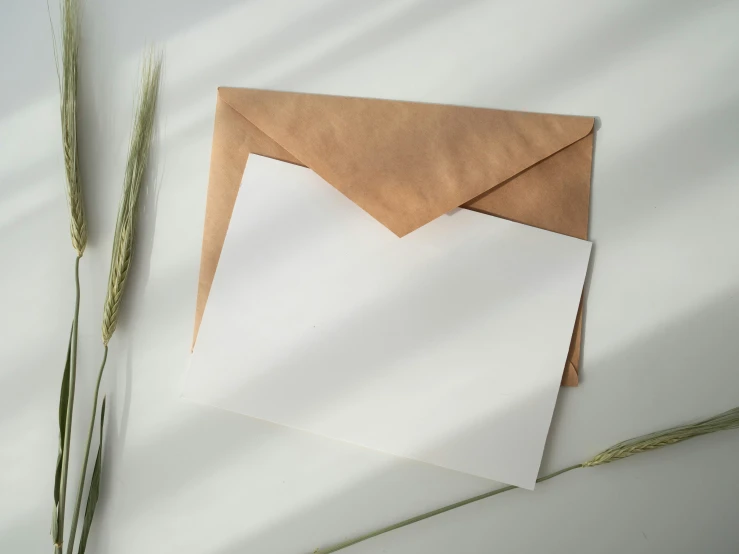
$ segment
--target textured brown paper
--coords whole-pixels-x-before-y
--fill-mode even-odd
[[[582,239],[587,239],[594,118],[528,113],[443,105],[221,87],[218,93],[195,322],[194,343],[211,286],[248,155],[252,153],[307,166],[398,236],[404,235],[459,206]],[[577,386],[581,335],[581,305],[563,378],[564,385]]]

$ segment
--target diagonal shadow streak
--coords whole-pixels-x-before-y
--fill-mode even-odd
[[[432,314],[438,307],[430,308],[432,291],[449,290],[447,297],[434,299],[448,319],[459,323],[452,333],[462,335],[476,324],[485,312],[481,307],[479,298],[473,297],[453,288],[455,277],[461,274],[469,275],[468,285],[474,290],[484,287],[491,291],[499,289],[496,280],[478,269],[485,248],[493,242],[504,243],[505,237],[499,236],[484,243],[470,243],[456,249],[454,253],[442,259],[435,259],[413,270],[414,274],[405,276],[391,293],[336,322],[320,336],[306,336],[302,342],[291,346],[289,356],[281,363],[277,363],[266,372],[250,381],[244,388],[230,393],[228,398],[243,396],[245,388],[252,388],[265,394],[278,393],[289,396],[296,413],[309,413],[319,406],[329,406],[338,389],[346,391],[356,386],[356,374],[363,374],[366,383],[372,380],[381,380],[384,373],[390,370],[392,364],[409,356],[416,350],[425,348],[426,344],[449,335],[450,329]],[[488,298],[499,310],[511,303],[515,297],[527,296],[538,284],[521,279],[517,283],[517,291],[506,290],[506,294]],[[381,336],[363,352],[353,351],[351,338],[360,335],[365,328],[384,330]],[[418,327],[418,314],[429,314],[424,325],[426,343],[410,344],[407,328]],[[352,364],[355,372],[335,372],[322,362],[327,359],[342,360]],[[313,393],[308,400],[303,393],[312,382],[330,383],[331,387]],[[289,388],[285,388],[284,376],[297,364],[312,371],[291,376]],[[567,269],[558,259],[552,258],[550,272],[552,276]],[[403,302],[411,302],[410,313],[399,313],[398,307]],[[226,290],[238,284],[225,285]],[[257,267],[247,271],[258,271]]]
[[[697,127],[698,132],[696,140],[710,138],[712,125],[720,125],[726,133],[731,133],[735,128],[730,126],[730,118],[726,117],[730,108],[729,104],[708,109],[706,113],[698,114],[685,121],[675,124],[674,128],[669,129],[667,134],[653,139],[653,144],[658,145],[664,142],[666,136],[668,143],[676,134],[673,129],[681,129],[687,126]],[[718,151],[712,151],[716,157],[712,159],[706,170],[717,169],[730,153],[728,151],[719,149]],[[197,422],[189,421],[183,424],[182,431],[175,431],[172,437],[173,444],[177,442],[176,437],[183,441],[189,430],[197,429]],[[27,382],[27,387],[23,387],[23,383],[19,383],[14,379],[13,384],[9,385],[14,391],[19,386],[30,391],[33,385],[28,374],[22,373],[17,376]],[[180,312],[187,312],[187,306],[179,304],[171,307],[173,311],[161,312],[160,317],[172,317],[173,313]],[[168,279],[166,275],[158,277],[152,284],[152,295],[160,286],[167,286]],[[649,163],[652,158],[649,154],[652,150],[648,147],[639,150],[643,153],[641,162],[645,168],[650,167]],[[195,457],[204,464],[208,464],[210,460],[207,455],[199,454]],[[665,200],[675,197],[674,191],[664,189],[660,191],[666,195]],[[672,148],[676,148],[676,143],[664,148],[665,156]],[[12,398],[21,402],[24,395],[19,393]],[[234,451],[236,447],[228,444],[223,450]],[[182,484],[176,481],[169,489],[170,490]],[[639,212],[635,210],[627,212],[639,217]],[[608,191],[596,191],[597,194],[608,194]],[[728,145],[732,141],[726,141]],[[653,171],[659,171],[656,167]],[[647,216],[646,211],[642,215]],[[676,137],[674,140],[679,141]],[[135,284],[132,289],[136,288]]]
[[[674,186],[676,182],[688,185],[693,181],[700,181],[703,186],[710,186],[709,176],[721,170],[735,159],[733,147],[739,140],[735,97],[719,105],[707,106],[705,110],[694,113],[649,139],[646,143],[638,143],[633,150],[626,152],[613,163],[611,171],[618,173],[628,171],[620,180],[622,188],[599,188],[595,185],[598,175],[594,175],[594,199],[614,205],[622,204],[624,209],[605,211],[602,217],[619,217],[619,226],[627,222],[632,225],[653,214],[652,206],[658,201],[664,210],[666,203],[679,199]],[[4,379],[0,386],[20,392],[8,400],[20,406],[25,396],[22,391],[33,391],[33,373],[17,372]],[[647,202],[635,203],[629,194],[624,194],[624,190],[636,193],[652,195]],[[641,168],[638,180],[634,179],[630,169],[621,169],[624,160],[629,160],[628,168],[635,166]],[[173,311],[160,312],[160,318],[171,317],[174,311],[186,311],[183,303],[171,307]],[[164,274],[151,284],[154,289],[167,286],[168,277]],[[642,186],[645,180],[660,185],[645,190]],[[187,140],[188,133],[170,138],[175,141]],[[665,173],[672,178],[664,178]],[[5,406],[9,411],[13,406]],[[130,289],[137,288],[134,283]],[[211,124],[203,122],[203,126]]]
[[[655,205],[664,208],[667,203],[678,199],[680,189],[693,190],[696,186],[708,191],[713,186],[711,177],[725,170],[736,162],[736,146],[739,142],[739,112],[736,108],[739,97],[739,92],[722,103],[705,107],[672,124],[644,142],[636,141],[634,147],[606,166],[598,169],[609,174],[609,181],[618,182],[619,186],[594,188],[593,194],[597,201],[623,208],[605,210],[599,216],[598,225],[610,229],[626,227],[651,216]]]
[[[597,187],[597,174],[594,178],[593,197],[598,202],[605,202],[612,206],[622,205],[623,209],[604,211],[598,221],[599,225],[608,223],[608,218],[618,218],[618,227],[636,224],[653,214],[652,205],[659,204],[663,210],[669,202],[677,201],[680,197],[676,184],[693,187],[696,182],[700,182],[702,187],[711,186],[709,177],[722,170],[735,160],[734,144],[739,142],[739,124],[735,107],[736,96],[724,103],[708,107],[676,122],[659,134],[635,145],[633,149],[622,154],[609,167],[610,179],[619,174],[620,187]],[[27,382],[14,383],[26,390],[32,390],[32,375],[24,374],[17,377]],[[167,285],[164,275],[151,285],[156,288]],[[634,166],[639,168],[637,180],[632,173]],[[161,312],[162,317],[171,316],[172,312]],[[644,188],[645,181],[653,184],[648,188]],[[637,192],[640,196],[638,202],[633,199]],[[180,310],[183,305],[176,305],[172,309]],[[20,403],[21,395],[13,398]]]
[[[327,71],[335,71],[342,66],[352,63],[369,54],[379,44],[387,45],[392,41],[404,37],[407,33],[409,28],[420,28],[442,18],[447,17],[450,12],[464,9],[469,5],[481,2],[483,0],[458,0],[454,2],[449,2],[445,0],[424,0],[410,6],[401,12],[393,14],[392,19],[387,20],[362,34],[358,34],[348,41],[311,63],[303,65],[289,75],[289,82],[304,82],[308,79]],[[286,80],[275,82],[275,85],[286,84]]]
[[[124,3],[110,2],[88,2],[83,0],[81,4],[83,9],[82,50],[89,46],[86,42],[97,29],[91,22],[98,21],[113,21],[118,26],[128,31],[115,36],[119,56],[123,58],[134,51],[138,51],[146,38],[157,37],[161,40],[176,33],[181,29],[189,28],[216,12],[251,0],[210,0],[206,2],[199,0],[130,0]],[[47,3],[42,1],[26,4],[23,9],[13,6],[16,10],[4,15],[0,23],[11,23],[0,27],[3,42],[31,60],[37,60],[37,56],[46,57],[51,64],[50,70],[42,74],[27,72],[22,77],[14,79],[12,87],[13,95],[4,96],[0,106],[0,121],[13,112],[47,97],[50,91],[57,95],[57,82],[53,67],[52,33],[47,12]],[[29,26],[40,23],[47,36],[46,41],[27,46],[28,39],[35,36],[29,34]],[[49,5],[57,40],[60,40],[58,2],[50,0]],[[18,22],[18,18],[28,18],[29,21]]]
[[[703,307],[686,314],[679,320],[657,330],[599,363],[598,374],[607,379],[609,390],[613,390],[612,403],[600,407],[604,412],[613,412],[615,425],[605,433],[597,428],[592,433],[592,446],[582,453],[583,458],[625,437],[624,428],[630,429],[629,436],[649,431],[654,424],[645,423],[637,410],[632,415],[623,411],[619,399],[628,396],[638,402],[640,394],[635,384],[649,378],[650,370],[656,366],[668,367],[677,375],[688,375],[726,345],[733,345],[712,368],[704,371],[707,375],[731,372],[739,355],[739,343],[733,340],[733,330],[739,326],[739,289],[734,289]],[[336,495],[277,522],[256,534],[245,535],[216,550],[207,550],[211,554],[238,554],[251,551],[288,552],[307,552],[313,547],[333,542],[436,506],[419,507],[402,494],[403,486],[397,482],[402,470],[391,467],[387,471],[373,475]],[[387,498],[388,508],[380,521],[367,521],[358,517],[356,507],[379,497]],[[693,380],[676,380],[664,390],[665,399],[682,391],[686,398],[701,391]],[[173,452],[178,464],[167,466],[169,470],[183,470],[178,465],[183,462],[192,469],[201,467],[204,460],[200,457],[193,460],[184,452]],[[609,508],[607,503],[597,503],[593,517],[607,517]],[[646,386],[640,396],[644,404],[654,403],[651,390]],[[684,413],[679,399],[674,399],[671,409],[679,414]],[[555,423],[548,442],[553,442],[561,431]],[[666,426],[680,417],[667,413],[664,417]],[[718,402],[731,402],[732,393],[728,390]],[[485,501],[463,510],[484,510]],[[199,446],[205,451],[216,445],[212,440]],[[185,467],[183,482],[190,482],[192,475]],[[141,459],[141,470],[150,469],[149,461]],[[715,385],[708,384],[704,392],[715,389]],[[229,453],[219,449],[219,454],[227,457]],[[671,454],[654,453],[649,456],[663,456]],[[703,415],[689,413],[688,418]],[[453,517],[448,514],[439,518]],[[711,379],[702,379],[707,384]]]
[[[238,68],[238,75],[249,75],[251,71],[274,62],[316,37],[320,37],[332,29],[349,15],[354,17],[390,3],[390,0],[380,0],[370,3],[347,2],[343,0],[334,0],[319,10],[315,10],[310,15],[282,28],[265,38],[236,51],[226,59],[208,68],[199,75],[196,82],[190,83],[173,107],[181,109],[191,104],[194,97],[200,98],[211,93],[213,79],[220,79],[222,75],[232,73],[231,68]],[[350,53],[355,59],[369,53],[378,40],[382,40],[386,46],[390,41],[402,38],[408,23],[416,25],[430,23],[447,15],[452,11],[483,0],[461,0],[457,2],[449,2],[445,0],[422,0],[411,5],[400,13],[394,13],[391,19],[377,23],[355,34],[352,39],[340,45],[330,53],[296,73],[290,73],[290,82],[296,82],[295,75],[300,76],[313,66],[329,65],[336,56],[345,57]],[[219,83],[225,86],[233,83]],[[286,42],[285,37],[291,38]]]
[[[550,97],[560,91],[575,88],[578,82],[591,79],[593,74],[602,73],[624,57],[625,53],[641,49],[648,43],[663,35],[681,22],[693,18],[707,7],[707,3],[701,3],[690,0],[660,0],[647,5],[639,4],[637,9],[623,11],[611,17],[604,17],[599,24],[586,26],[581,33],[570,36],[569,42],[556,42],[556,47],[543,50],[544,56],[536,58],[536,66],[528,70],[522,68],[508,86],[503,85],[501,93],[505,97],[512,96],[526,99],[527,94],[545,91]],[[492,84],[484,77],[478,83],[483,90]],[[500,84],[497,80],[492,86],[500,88]]]
[[[159,141],[154,140],[141,194],[135,241],[135,261],[129,273],[127,285],[129,298],[122,305],[118,316],[123,326],[143,307],[151,276],[151,264],[157,220],[159,197],[163,180],[161,176],[164,170]],[[126,343],[123,347],[126,359],[123,369],[122,399],[119,399],[119,381],[114,377],[107,393],[110,403],[106,428],[107,438],[104,443],[104,456],[106,469],[101,476],[101,490],[113,490],[112,476],[116,475],[117,467],[121,462],[126,443],[132,398],[134,345],[140,334],[134,326],[125,336]],[[110,532],[93,534],[90,541],[91,551],[106,552],[110,550]],[[100,514],[105,511],[107,502],[104,494],[99,503]],[[100,518],[100,522],[108,523],[110,518]],[[119,417],[116,403],[121,405]]]
[[[705,129],[707,132],[709,128],[707,125]],[[163,314],[162,314],[163,316],[165,315]],[[646,149],[645,152],[647,151]],[[645,157],[646,159],[646,156]],[[645,162],[646,164],[646,161]]]
[[[212,447],[206,445],[217,437],[201,437],[198,428],[207,433],[207,427],[195,413],[189,421],[179,423],[177,429],[158,434],[143,446],[130,448],[127,463],[132,467],[146,467],[149,463],[148,444],[160,446],[164,442],[171,445],[171,453],[187,462],[179,463],[178,471],[169,471],[158,480],[156,489],[147,489],[149,499],[167,496],[205,472],[212,472],[215,468],[227,464],[231,458],[247,447],[253,449],[261,447],[259,440],[246,445],[237,441]],[[299,359],[304,367],[312,359],[316,361],[313,366],[322,367],[317,362],[341,349],[344,342],[343,337],[365,328],[370,320],[389,321],[389,314],[395,314],[399,299],[411,296],[417,299],[421,310],[425,297],[425,291],[419,289],[417,280],[409,279],[390,294],[343,321],[338,322],[319,338],[297,345],[291,356],[292,360]],[[326,379],[314,372],[297,378],[287,391],[280,386],[281,375],[292,366],[288,363],[283,367],[274,367],[267,373],[246,385],[244,389],[251,387],[255,390],[276,387],[293,398],[295,406],[295,414],[308,414],[317,409],[330,405],[337,390],[349,390],[357,387],[356,373],[349,376],[333,375],[331,395],[314,394],[309,398],[300,397],[305,385],[300,380]],[[351,356],[365,370],[360,372],[367,381],[381,379],[389,364],[410,354],[414,349],[423,348],[423,344],[410,344],[402,334],[394,334],[391,328],[381,349],[371,349],[360,356]],[[474,326],[481,312],[478,301],[460,302],[457,296],[449,294],[448,311],[454,313],[452,320],[462,323],[454,333],[464,333],[466,328]],[[474,267],[460,268],[460,264],[438,263],[418,270],[428,282],[435,281],[443,283],[461,270],[475,276]],[[428,329],[431,340],[450,331],[447,327],[433,326]],[[466,259],[469,266],[477,249],[469,246],[469,252],[458,251],[459,260]],[[521,280],[517,294],[526,295],[533,284]],[[500,306],[513,300],[510,296],[498,300]],[[263,423],[268,428],[282,428],[275,424]],[[241,394],[237,389],[231,395],[237,397]],[[404,319],[401,313],[399,320],[402,328]]]
[[[0,195],[3,199],[3,206],[7,207],[16,198],[25,198],[33,197],[33,210],[43,210],[52,202],[57,202],[64,197],[64,190],[61,186],[50,194],[48,188],[40,186],[41,182],[51,174],[52,170],[57,167],[52,157],[48,157],[37,163],[9,172],[4,175],[0,184]],[[20,222],[28,215],[29,211],[25,209],[8,217],[5,212],[0,219],[0,233],[6,233],[8,227]],[[33,189],[33,194],[28,193]]]
[[[335,0],[295,22],[272,33],[267,37],[233,54],[226,60],[209,67],[187,86],[185,91],[172,98],[169,109],[175,111],[191,104],[194,97],[211,96],[213,87],[208,75],[218,76],[233,65],[238,65],[241,74],[247,74],[250,70],[275,60],[296,48],[295,44],[305,42],[322,35],[350,15],[354,17],[368,10],[377,8],[381,3],[362,3],[358,6],[351,2]],[[456,10],[460,5],[438,0],[413,4],[389,23],[379,24],[352,40],[348,46],[359,56],[362,50],[368,51],[373,40],[377,38],[389,39],[392,34],[398,37],[402,34],[402,26],[397,21],[429,22],[446,14],[453,6]],[[80,92],[80,105],[83,109],[80,117],[81,149],[92,154],[84,158],[99,158],[100,142],[87,139],[93,136],[98,137],[103,135],[103,122],[97,117],[106,112],[95,106],[102,85],[98,83],[95,90],[91,89],[87,80],[83,80]],[[15,181],[24,180],[29,176],[39,175],[40,168],[53,167],[57,156],[50,154],[35,163],[32,167],[18,169],[9,177]],[[82,168],[83,177],[96,177],[94,167],[85,164]],[[85,197],[86,205],[95,204],[94,189]],[[183,9],[172,10],[165,5],[163,11],[180,13]],[[88,216],[94,219],[96,215],[88,209]],[[92,233],[91,242],[95,242],[97,233]],[[168,20],[165,27],[170,27],[173,22]],[[92,230],[98,228],[93,220]],[[83,59],[83,66],[91,65]],[[291,41],[285,41],[284,36],[289,36]],[[481,0],[463,0],[468,3]],[[381,0],[383,4],[391,0]]]
[[[739,356],[739,343],[734,340],[734,330],[739,327],[739,289],[733,289],[725,295],[690,313],[598,363],[598,373],[607,379],[613,405],[602,406],[603,410],[613,413],[614,427],[605,433],[593,428],[591,446],[581,455],[582,459],[624,438],[653,430],[654,423],[646,423],[637,411],[630,418],[622,409],[620,398],[639,396],[637,384],[649,378],[650,369],[656,366],[668,367],[677,375],[690,375],[698,368],[704,368],[706,376],[726,374],[732,371]],[[279,521],[255,535],[247,534],[216,550],[210,550],[209,554],[239,554],[255,551],[307,553],[317,546],[325,546],[417,514],[419,509],[403,507],[408,500],[398,495],[393,468],[384,473],[376,474],[321,502]],[[388,512],[378,521],[362,521],[347,515],[356,511],[356,507],[379,495],[388,499]],[[677,380],[663,391],[666,398],[679,390],[687,397],[696,392],[694,380]],[[608,518],[609,503],[600,502],[590,506],[591,516]],[[717,399],[717,411],[737,403],[728,391],[722,401]],[[673,410],[691,418],[709,414],[693,414],[674,400]],[[556,424],[556,413],[548,443],[556,442],[557,436],[565,431]],[[713,358],[716,351],[722,351],[722,356],[712,368],[705,368],[705,360]],[[463,510],[485,510],[484,504],[502,500],[492,499],[468,506]],[[654,402],[648,387],[641,391],[645,405]],[[680,418],[665,414],[665,425],[670,425]],[[739,440],[739,436],[722,436],[721,440]],[[663,452],[648,454],[655,457],[672,455]],[[697,439],[692,447],[700,448],[698,441],[713,439]],[[715,390],[716,385],[708,385],[706,391]],[[454,517],[448,513],[437,518]],[[290,529],[290,534],[282,533],[283,529]],[[439,506],[429,506],[421,509],[432,509]],[[562,504],[561,509],[567,511],[568,507]],[[691,448],[686,444],[679,448]]]

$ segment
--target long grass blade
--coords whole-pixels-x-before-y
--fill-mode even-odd
[[[68,405],[72,339],[72,332],[70,329],[70,335],[64,371],[61,385],[58,416],[59,422],[59,445],[54,484],[54,503],[51,534],[56,545],[61,540],[59,520],[59,506],[61,494],[62,467],[65,438],[65,429],[67,417]]]
[[[65,417],[59,486],[54,488],[58,491],[58,506],[54,508],[56,525],[54,529],[54,554],[61,554],[63,550],[64,528],[66,505],[66,498],[72,429],[76,376],[76,369],[78,334],[78,326],[80,305],[79,256],[75,259],[75,307],[69,349],[69,361],[67,376],[67,400],[64,407]]]
[[[106,406],[106,400],[105,396],[102,402],[100,421],[100,435],[99,446],[92,474],[90,488],[88,492],[88,496],[82,530],[79,545],[78,554],[84,554],[86,547],[96,506],[99,498],[101,477],[104,423]]]

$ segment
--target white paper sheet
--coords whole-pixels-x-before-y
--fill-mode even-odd
[[[589,258],[590,243],[462,209],[442,217],[399,239],[309,169],[258,156],[250,155],[185,383],[185,398],[360,445],[533,490],[570,343]]]

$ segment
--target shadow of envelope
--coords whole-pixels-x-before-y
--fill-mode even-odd
[[[219,88],[217,102],[193,341],[194,346],[249,153],[307,166],[400,238],[455,208],[462,207],[582,239],[587,239],[589,211],[594,119],[589,117],[554,115],[421,103],[234,88]],[[582,300],[562,381],[567,386],[577,386],[581,346]]]

